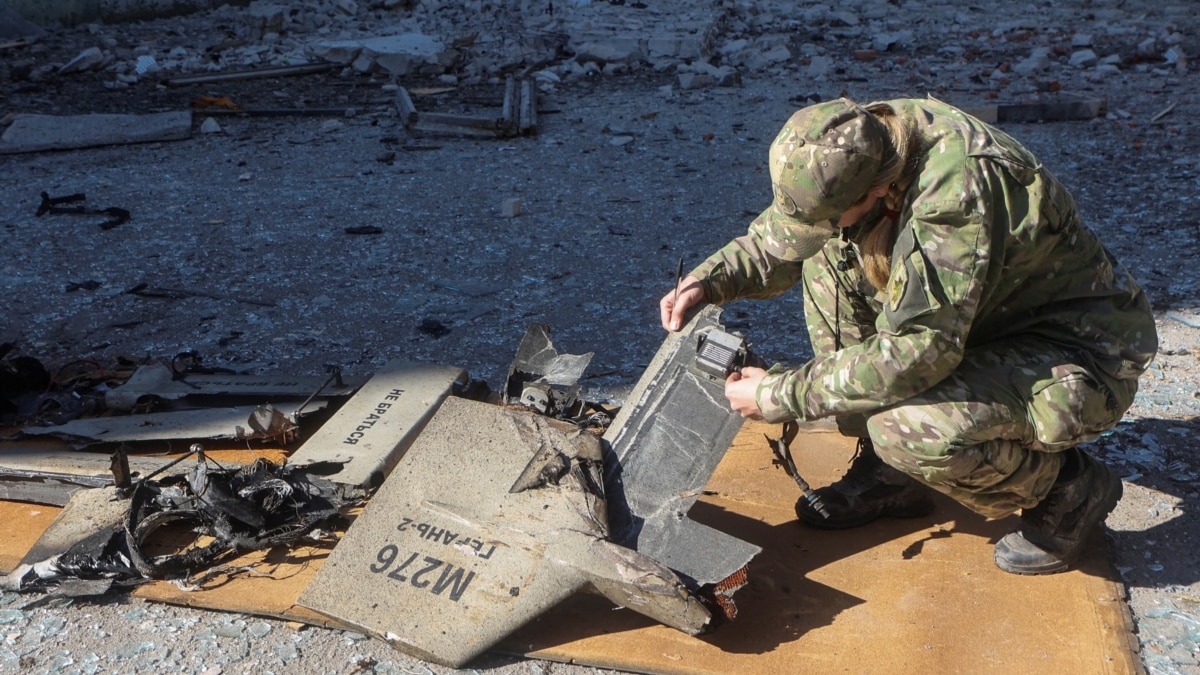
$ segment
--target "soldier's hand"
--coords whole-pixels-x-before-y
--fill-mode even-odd
[[[725,389],[725,394],[731,405],[732,410],[739,413],[744,418],[762,420],[762,414],[757,402],[756,394],[759,385],[768,372],[764,369],[746,366],[739,372],[732,372],[726,380]]]
[[[670,331],[681,330],[687,309],[707,299],[700,281],[691,275],[680,282],[678,289],[673,289],[660,299],[660,316],[663,328]]]

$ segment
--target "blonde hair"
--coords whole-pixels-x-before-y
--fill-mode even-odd
[[[863,269],[869,282],[878,289],[884,288],[890,275],[891,251],[895,235],[895,221],[904,204],[904,200],[915,174],[915,165],[919,154],[917,150],[917,137],[911,123],[897,116],[895,110],[887,103],[873,103],[863,107],[872,114],[887,128],[894,152],[885,158],[876,178],[868,192],[887,186],[888,190],[883,199],[885,214],[882,219],[869,230],[860,245]]]

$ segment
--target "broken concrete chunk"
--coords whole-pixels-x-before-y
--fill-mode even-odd
[[[321,464],[341,465],[337,471],[326,475],[331,480],[342,485],[357,487],[377,487],[412,444],[441,404],[450,394],[456,382],[465,379],[466,373],[460,368],[394,360],[375,373],[337,413],[295,451],[288,461],[299,468]]]
[[[1028,57],[1018,62],[1012,66],[1012,71],[1017,74],[1028,75],[1045,70],[1050,66],[1050,51],[1048,48],[1040,47],[1032,50]]]
[[[678,78],[680,90],[691,90],[709,87],[716,85],[718,79],[707,73],[680,73]]]
[[[365,72],[376,67],[398,77],[416,72],[424,64],[439,64],[443,59],[452,58],[443,44],[431,37],[416,33],[356,40],[322,41],[313,48],[317,56],[326,60],[345,65],[352,65],[355,69]]]
[[[18,115],[0,138],[0,153],[15,153],[86,148],[98,146],[184,139],[190,137],[192,122],[191,111],[182,111],[142,115],[110,114],[93,114],[73,116]]]
[[[589,584],[617,603],[693,635],[705,628],[711,615],[667,566],[605,540],[607,530],[598,438],[573,426],[532,413],[455,398],[446,401],[399,465],[367,505],[299,599],[299,604],[382,638],[403,652],[438,663],[458,668],[524,624]]]
[[[1149,58],[1155,58],[1161,55],[1161,50],[1157,39],[1153,37],[1149,37],[1142,41],[1137,46],[1137,52],[1138,56]]]
[[[245,20],[250,33],[250,38],[258,40],[271,33],[278,34],[283,32],[287,10],[286,6],[258,0],[249,5],[245,11]]]

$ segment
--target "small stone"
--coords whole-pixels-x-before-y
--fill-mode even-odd
[[[619,135],[610,140],[610,145],[617,147],[621,147],[627,145],[631,143],[635,140],[633,136],[625,135]]]
[[[878,52],[873,49],[860,49],[853,52],[853,56],[860,61],[874,61],[878,56]]]
[[[147,55],[142,55],[137,58],[135,68],[135,72],[139,75],[155,72],[159,70],[159,66],[153,56]]]
[[[1023,75],[1029,75],[1044,70],[1050,65],[1049,50],[1044,48],[1037,48],[1032,51],[1029,57],[1013,65],[1011,70],[1015,73]]]
[[[519,198],[509,198],[504,200],[501,206],[501,212],[504,218],[515,218],[520,214],[521,210],[522,200]]]
[[[706,73],[697,73],[692,72],[688,73],[679,73],[679,88],[682,90],[691,90],[710,87],[717,83],[717,79],[711,75]]]
[[[761,58],[768,63],[778,63],[792,59],[792,53],[785,45],[778,45],[761,54]]]
[[[1092,47],[1093,38],[1091,34],[1077,33],[1072,38],[1070,46],[1074,48]]]
[[[860,24],[858,16],[855,12],[847,11],[837,11],[829,14],[829,19],[830,25],[837,27],[854,27]]]
[[[875,36],[872,41],[872,48],[880,52],[889,51],[895,46],[911,44],[914,40],[914,33],[910,30],[904,30],[888,33],[882,33]]]
[[[1078,68],[1086,68],[1094,66],[1098,63],[1098,58],[1095,52],[1090,49],[1085,49],[1074,52],[1071,56],[1068,63],[1071,67]]]
[[[212,117],[207,117],[201,125],[199,129],[202,134],[210,134],[221,133],[222,129],[218,122]]]
[[[1087,78],[1092,81],[1097,81],[1115,75],[1120,74],[1120,69],[1113,65],[1105,64],[1101,64],[1096,67],[1087,73]]]
[[[82,72],[94,69],[100,66],[104,61],[104,56],[102,51],[97,47],[92,47],[83,51],[66,64],[59,68],[58,72],[62,74],[74,72]]]
[[[832,58],[828,56],[816,56],[811,59],[808,68],[807,74],[809,78],[816,79],[822,78],[829,74],[834,69],[834,62]]]

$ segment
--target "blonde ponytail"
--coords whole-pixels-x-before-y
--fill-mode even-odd
[[[894,109],[886,103],[874,103],[863,107],[887,127],[895,152],[885,159],[875,182],[869,191],[888,186],[888,191],[883,198],[884,216],[866,235],[860,246],[863,268],[869,282],[878,289],[884,289],[890,274],[891,252],[894,241],[896,220],[903,209],[905,196],[915,176],[915,164],[917,157],[917,137],[910,123],[897,116]]]

